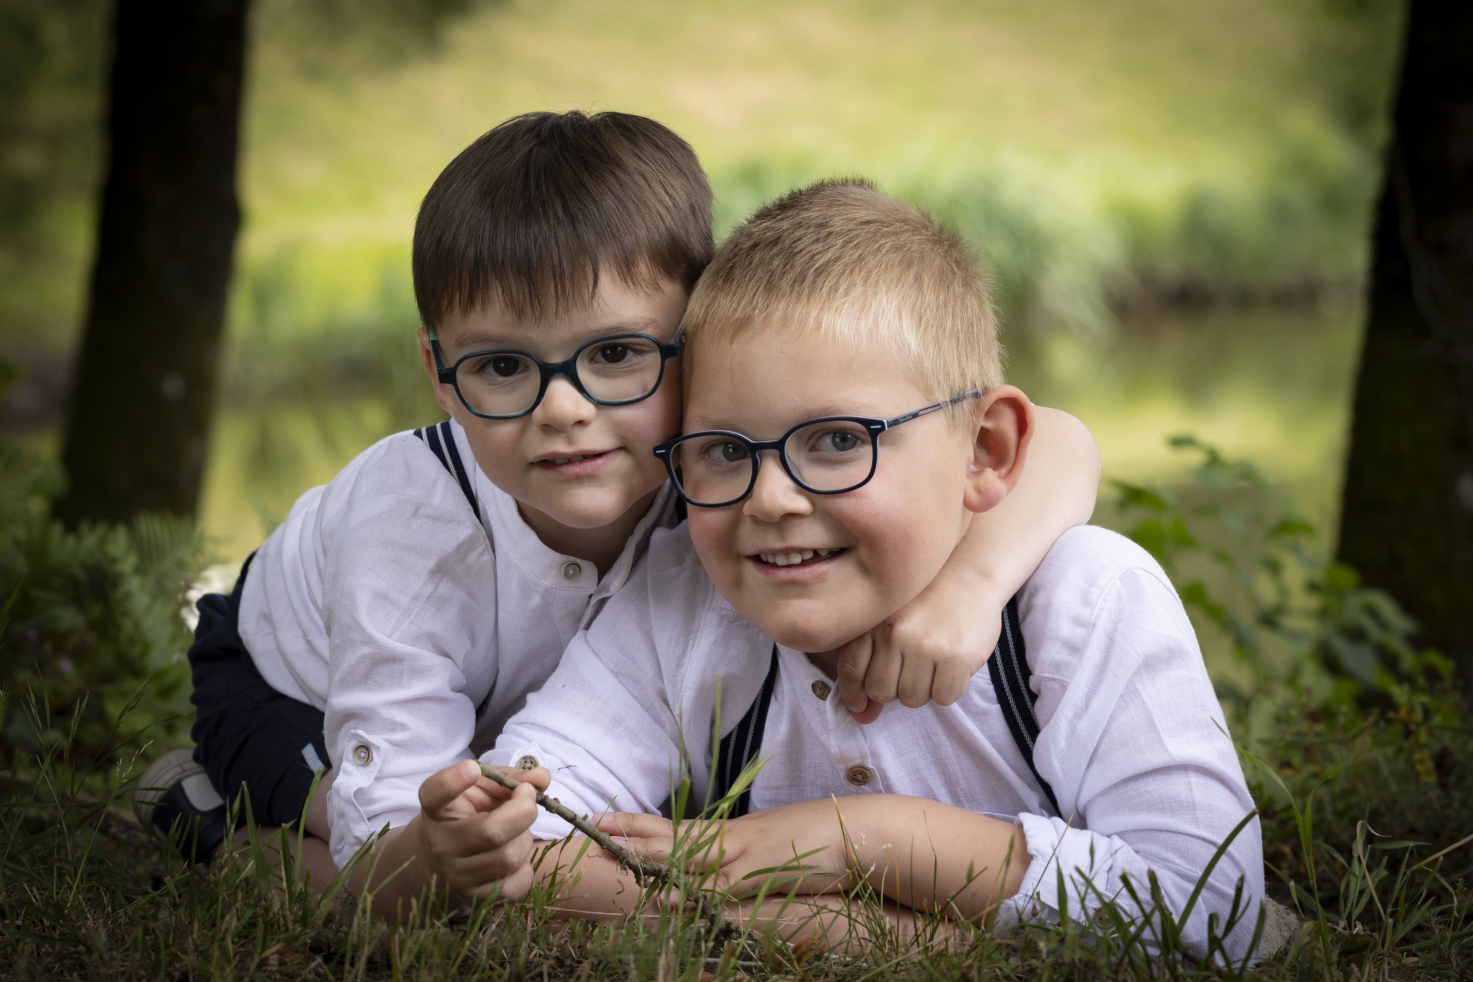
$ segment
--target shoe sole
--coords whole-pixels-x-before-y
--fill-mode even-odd
[[[193,760],[193,748],[179,748],[163,755],[146,770],[135,787],[133,798],[133,810],[140,823],[161,841],[167,843],[167,835],[156,828],[151,819],[157,805],[172,788],[189,776],[204,773],[204,769]]]

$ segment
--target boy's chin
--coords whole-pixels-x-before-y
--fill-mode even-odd
[[[768,623],[758,623],[764,632],[778,644],[790,649],[811,654],[817,654],[835,650],[867,632],[874,625],[862,626],[851,624],[814,622],[810,619],[792,619],[784,618]]]

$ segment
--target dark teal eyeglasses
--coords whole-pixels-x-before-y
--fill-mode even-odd
[[[711,430],[684,435],[652,448],[655,455],[663,461],[678,492],[692,506],[711,508],[729,506],[746,498],[755,486],[763,451],[774,451],[788,476],[803,489],[816,494],[832,495],[852,491],[866,484],[877,470],[879,434],[899,425],[981,395],[981,391],[972,391],[891,419],[856,416],[829,416],[802,422],[774,441],[755,441],[734,431]]]
[[[552,379],[560,375],[567,378],[583,397],[599,406],[620,406],[648,399],[660,386],[667,361],[683,352],[683,334],[668,344],[645,334],[629,333],[598,338],[581,346],[570,359],[550,364],[525,351],[504,349],[475,351],[460,357],[450,368],[445,366],[438,339],[429,335],[439,383],[453,386],[464,407],[478,417],[489,419],[512,419],[530,414],[542,400]]]

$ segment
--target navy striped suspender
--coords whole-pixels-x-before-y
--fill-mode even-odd
[[[414,430],[414,435],[423,441],[449,473],[455,478],[479,522],[481,518],[473,484],[463,464],[454,440],[450,421],[446,420],[438,424]]]
[[[1034,748],[1040,729],[1034,706],[1037,698],[1030,685],[1031,672],[1026,657],[1026,652],[1017,609],[1017,600],[1014,596],[1004,608],[998,645],[988,663],[989,674],[1001,708],[1011,733],[1029,768],[1058,816],[1062,814],[1052,788],[1041,776],[1034,761]]]
[[[1028,665],[1015,596],[1004,609],[998,645],[988,663],[990,677],[1010,732],[1018,748],[1056,815],[1063,815],[1051,786],[1042,778],[1034,762],[1034,748],[1040,729],[1034,706],[1037,698],[1030,686],[1031,671]],[[712,778],[712,801],[718,800],[728,794],[743,769],[760,754],[763,733],[778,673],[778,652],[774,644],[769,670],[758,698],[735,728],[719,742],[718,771]],[[750,788],[739,797],[727,814],[729,818],[747,814],[750,806]]]
[[[779,660],[777,645],[773,645],[769,669],[758,697],[733,730],[720,740],[716,772],[713,776],[711,800],[715,802],[728,795],[745,767],[760,754],[763,733],[777,677]],[[747,814],[750,808],[750,786],[732,804],[727,813],[727,817],[735,818]]]

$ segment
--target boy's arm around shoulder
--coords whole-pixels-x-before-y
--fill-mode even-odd
[[[896,700],[911,708],[933,701],[946,706],[956,701],[998,644],[1002,608],[1025,583],[1063,532],[1089,521],[1095,505],[1101,469],[1099,449],[1086,426],[1066,412],[1034,406],[1034,427],[1016,487],[996,507],[973,516],[969,531],[930,586],[887,621],[845,647],[838,669],[839,690],[846,706],[864,723],[876,718],[883,703]]]
[[[1148,871],[1156,874],[1168,904],[1179,914],[1211,858],[1255,808],[1187,615],[1165,574],[1148,554],[1125,538],[1102,528],[1072,529],[1060,539],[1020,597],[1020,610],[1041,729],[1034,751],[1035,765],[1054,790],[1062,816],[1020,815],[1033,861],[1014,907],[1019,914],[1031,904],[1058,911],[1057,872],[1064,871],[1071,910],[1093,912],[1100,900],[1084,883],[1085,876],[1102,893],[1128,905],[1125,877],[1149,905]],[[1209,912],[1225,917],[1240,877],[1248,914],[1231,932],[1227,946],[1237,957],[1245,953],[1263,891],[1262,847],[1256,817],[1231,840],[1183,930],[1183,940],[1192,950],[1205,954]]]

